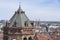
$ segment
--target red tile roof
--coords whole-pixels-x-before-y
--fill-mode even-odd
[[[3,38],[3,34],[0,34],[0,38]]]
[[[37,37],[38,40],[53,40],[53,39],[45,35],[38,34]]]

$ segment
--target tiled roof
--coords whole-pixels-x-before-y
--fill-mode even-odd
[[[0,34],[0,38],[3,38],[3,34]]]
[[[38,34],[37,36],[38,40],[53,40],[53,39],[45,35]]]

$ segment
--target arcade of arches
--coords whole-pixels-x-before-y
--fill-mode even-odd
[[[30,37],[27,39],[27,37],[24,37],[23,40],[29,40],[33,40],[32,37]]]

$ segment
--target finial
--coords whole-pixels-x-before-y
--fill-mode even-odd
[[[21,2],[19,2],[19,10],[21,7]]]
[[[18,14],[21,12],[21,4],[20,6],[21,2],[19,2]]]

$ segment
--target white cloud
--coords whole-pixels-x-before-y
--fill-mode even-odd
[[[60,14],[60,6],[59,5],[57,5],[58,3],[56,2],[57,0],[56,0],[55,1],[53,0],[53,3],[50,4],[47,4],[45,5],[45,4],[38,4],[38,5],[35,5],[36,3],[41,2],[41,3],[44,3],[44,2],[51,2],[52,0],[32,0],[32,1],[26,1],[26,0],[24,0],[23,1],[21,0],[22,3],[21,3],[22,9],[25,10],[26,14],[31,20],[41,19],[41,20],[59,20],[60,18],[59,19],[60,15],[59,15]],[[17,0],[14,1],[0,1],[0,7],[1,9],[5,9],[9,11],[4,11],[4,12],[2,11],[2,13],[4,13],[5,12],[6,13],[4,18],[7,18],[7,19],[10,18],[13,14],[15,12],[15,10],[17,10],[18,9],[18,4],[19,4]],[[6,15],[9,15],[9,17],[7,16]],[[28,4],[30,2],[31,4]],[[11,14],[9,15],[9,13]],[[0,18],[2,18],[1,16]],[[3,15],[3,14],[0,14]],[[32,2],[34,2],[32,3]],[[34,4],[35,3],[35,4]],[[1,12],[0,12],[1,13]]]
[[[60,10],[58,7],[59,6],[54,5],[53,7],[52,5],[45,7],[41,7],[41,8],[37,6],[31,6],[33,7],[25,5],[24,4],[24,9],[26,12],[27,16],[33,20],[39,19],[44,20],[52,20],[50,21],[54,20],[57,21],[55,20],[59,20],[60,14],[59,16],[60,12],[59,10]]]

